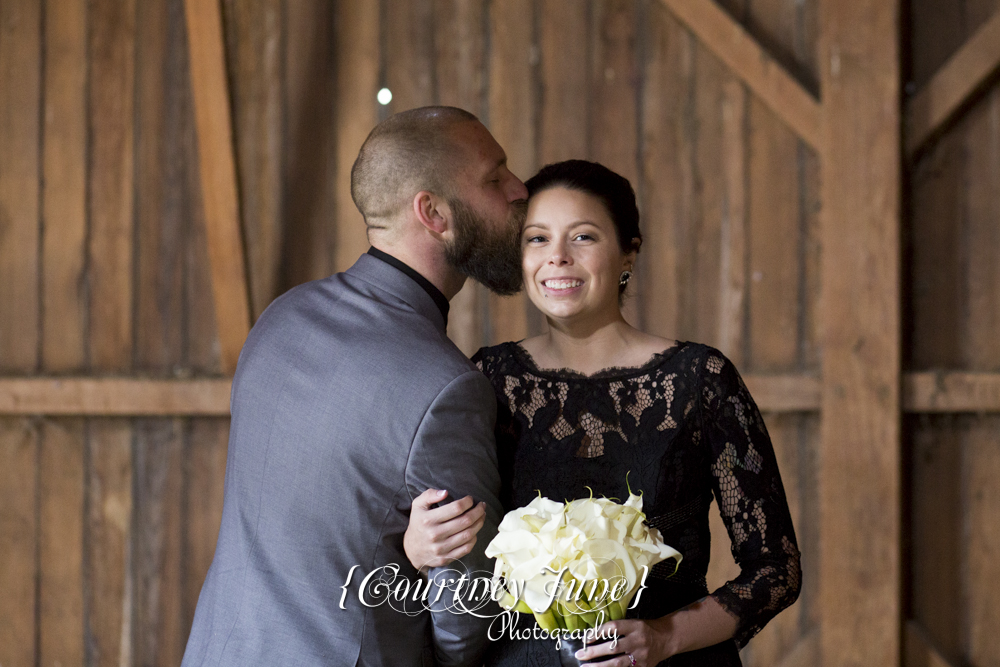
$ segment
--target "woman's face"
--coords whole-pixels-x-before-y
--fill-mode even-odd
[[[563,187],[552,187],[531,197],[521,238],[524,287],[530,299],[543,314],[554,319],[561,320],[599,316],[618,316],[619,281],[622,271],[631,269],[635,253],[624,254],[619,246],[616,228],[601,200],[589,194]]]

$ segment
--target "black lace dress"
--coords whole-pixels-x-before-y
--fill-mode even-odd
[[[638,368],[612,368],[588,377],[571,371],[540,370],[519,343],[507,343],[480,350],[474,359],[493,384],[498,400],[497,442],[506,511],[522,506],[540,494],[555,500],[568,500],[595,495],[624,500],[629,495],[625,477],[635,493],[641,490],[648,523],[660,529],[666,543],[683,553],[683,563],[671,578],[672,561],[653,568],[637,609],[628,613],[635,618],[658,618],[707,595],[706,576],[710,552],[708,511],[714,493],[733,544],[733,554],[742,574],[712,593],[717,601],[740,621],[734,641],[679,655],[661,665],[740,666],[738,650],[770,620],[797,598],[800,587],[800,560],[793,528],[773,449],[761,415],[732,363],[717,350],[700,344],[680,343]],[[508,639],[491,643],[488,665],[559,665],[553,641]],[[533,619],[521,617],[522,624],[533,625]]]

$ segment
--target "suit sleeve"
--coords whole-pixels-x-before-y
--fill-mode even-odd
[[[425,415],[415,437],[406,474],[406,483],[412,498],[429,488],[446,489],[451,500],[470,495],[477,501],[486,502],[486,518],[473,551],[462,559],[442,568],[434,568],[429,572],[431,613],[435,651],[438,665],[480,665],[485,647],[490,619],[455,610],[454,585],[448,586],[447,579],[493,576],[492,560],[483,553],[495,534],[503,511],[499,499],[500,483],[494,435],[496,401],[490,382],[479,371],[470,371],[452,381],[436,398]],[[488,616],[501,610],[492,604],[477,611],[480,616]],[[445,592],[438,598],[436,593],[440,587]]]

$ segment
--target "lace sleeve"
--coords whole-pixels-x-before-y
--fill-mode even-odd
[[[715,496],[731,540],[734,559],[741,569],[741,574],[711,594],[739,623],[734,639],[741,648],[774,616],[797,599],[801,585],[800,555],[772,444],[759,411],[733,364],[720,353],[714,350],[708,354],[702,369],[702,431],[710,451]]]

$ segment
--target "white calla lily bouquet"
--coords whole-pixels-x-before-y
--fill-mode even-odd
[[[499,526],[499,532],[486,549],[486,556],[496,558],[494,583],[503,593],[499,603],[508,610],[533,614],[539,626],[549,632],[583,630],[596,627],[605,621],[621,619],[652,565],[673,557],[679,566],[682,555],[664,543],[659,531],[646,525],[641,496],[630,493],[629,499],[623,504],[604,498],[589,498],[560,503],[540,496],[526,506],[507,513]]]

